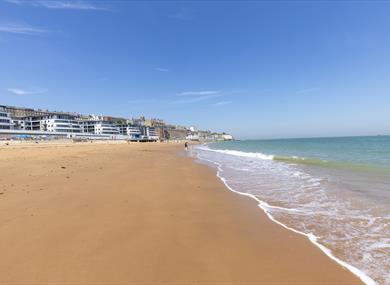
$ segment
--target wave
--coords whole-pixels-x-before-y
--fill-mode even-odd
[[[198,148],[207,151],[215,152],[225,154],[236,156],[245,157],[249,157],[261,159],[266,160],[273,160],[274,158],[274,156],[273,155],[269,155],[257,152],[256,153],[252,152],[246,152],[234,150],[228,150],[212,149],[206,146],[206,145]]]
[[[368,172],[375,172],[377,173],[389,171],[389,169],[369,164],[359,163],[341,162],[324,160],[313,158],[300,157],[292,156],[291,157],[287,156],[274,156],[272,160],[288,163],[296,164],[311,165],[332,168],[334,168],[350,170]]]
[[[218,162],[202,157],[198,155],[198,159],[214,164],[217,168],[216,176],[220,179],[229,190],[235,193],[240,195],[249,197],[253,199],[258,202],[258,207],[263,210],[267,217],[272,221],[286,229],[298,234],[306,237],[311,242],[316,246],[330,258],[337,263],[347,269],[359,278],[366,284],[371,285],[378,285],[375,281],[364,272],[349,263],[334,256],[331,250],[319,242],[317,236],[310,232],[306,233],[288,226],[275,218],[271,213],[271,209],[275,208],[286,211],[300,211],[296,209],[283,208],[283,207],[273,206],[264,201],[260,200],[259,198],[252,194],[238,191],[229,185],[228,181],[223,175],[223,171],[222,164]],[[199,148],[203,150],[239,156],[261,158],[259,159],[273,160],[275,156],[271,156],[257,153],[250,153],[238,151],[226,150],[215,150],[200,146]]]
[[[323,160],[321,159],[309,157],[289,156],[282,156],[271,154],[266,154],[259,152],[247,152],[235,150],[223,149],[212,149],[205,145],[199,148],[203,150],[236,156],[243,157],[250,157],[265,160],[272,160],[292,164],[310,165],[323,167],[349,170],[367,172],[387,174],[390,170],[388,167],[383,167],[365,163],[360,163],[344,162]]]

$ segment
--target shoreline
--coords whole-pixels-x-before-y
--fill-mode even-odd
[[[209,160],[203,158],[199,160],[207,161],[212,164],[216,165],[217,170],[216,175],[224,184],[228,190],[236,194],[251,198],[259,204],[257,206],[261,209],[268,218],[276,224],[288,230],[293,232],[306,238],[319,249],[327,256],[339,265],[348,270],[357,277],[365,284],[370,285],[378,285],[375,281],[365,273],[359,269],[333,255],[332,251],[328,248],[317,241],[318,237],[312,234],[307,234],[295,229],[288,226],[279,221],[272,216],[267,209],[270,205],[251,194],[243,192],[238,191],[234,189],[229,185],[227,181],[221,174],[223,171],[220,164],[216,162]]]
[[[179,146],[174,144],[152,144],[84,145],[76,144],[71,147],[2,149],[0,160],[0,170],[4,174],[0,179],[5,193],[0,196],[0,249],[4,257],[0,262],[0,283],[51,283],[55,282],[88,283],[189,283],[293,283],[362,284],[357,277],[331,260],[306,239],[281,227],[270,220],[258,208],[254,201],[226,190],[225,185],[215,177],[215,171],[209,167],[194,162],[192,158],[178,156]]]

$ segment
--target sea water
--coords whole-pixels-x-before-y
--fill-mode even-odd
[[[390,284],[390,136],[368,137],[320,138],[296,139],[257,140],[221,142],[198,146],[197,155],[200,160],[217,166],[218,175],[232,191],[249,196],[257,200],[260,206],[273,221],[286,228],[306,236],[336,262],[350,270],[368,284]]]

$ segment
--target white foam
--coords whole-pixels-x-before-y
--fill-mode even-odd
[[[217,162],[199,156],[197,157],[201,160],[207,161],[217,166],[217,172],[216,176],[222,181],[229,190],[235,193],[240,195],[249,197],[257,201],[259,208],[261,208],[270,220],[281,226],[286,229],[298,234],[306,237],[330,258],[337,263],[350,271],[359,278],[367,285],[378,285],[375,281],[364,272],[352,265],[340,259],[333,255],[331,250],[318,242],[318,238],[312,233],[306,233],[295,229],[290,227],[275,219],[271,214],[269,209],[275,208],[285,210],[291,210],[293,211],[297,209],[291,209],[269,205],[268,203],[259,199],[255,196],[253,194],[240,192],[232,188],[228,183],[226,179],[222,175],[223,170],[221,164]],[[208,148],[201,147],[199,148],[203,150],[216,152],[220,153],[233,155],[247,157],[255,157],[268,160],[273,159],[273,156],[269,156],[259,153],[249,153],[237,151],[219,150],[212,150]],[[263,155],[267,158],[262,158]]]
[[[215,152],[225,154],[236,156],[245,157],[249,157],[261,159],[266,160],[273,160],[274,156],[261,153],[245,152],[233,150],[225,150],[211,149],[206,146],[202,146],[204,147],[199,147],[199,149],[207,151]]]
[[[374,249],[381,249],[390,248],[390,244],[386,242],[376,242],[372,244],[367,248],[371,250]]]
[[[288,208],[277,206],[270,205],[267,203],[263,201],[263,204],[265,208],[270,209],[276,209],[284,211],[293,212],[301,212],[301,210],[293,208]]]

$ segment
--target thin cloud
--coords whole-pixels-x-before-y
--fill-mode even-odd
[[[201,96],[216,95],[220,95],[221,91],[185,91],[187,92],[182,92],[175,94],[178,96]]]
[[[156,71],[165,72],[169,72],[169,69],[165,68],[157,67],[155,69]]]
[[[25,25],[13,24],[0,24],[0,32],[7,33],[19,34],[28,35],[39,35],[47,32],[47,30],[42,29]]]
[[[214,106],[223,106],[227,105],[232,104],[232,101],[221,101],[216,103],[215,102]]]
[[[312,88],[311,88],[299,90],[294,93],[296,94],[302,94],[309,93],[320,90],[320,88],[316,87]]]
[[[195,103],[204,101],[209,100],[220,97],[223,95],[221,94],[209,94],[211,95],[206,95],[194,97],[190,97],[179,100],[178,100],[171,103],[178,104],[182,104]]]
[[[45,93],[48,91],[43,89],[33,90],[28,90],[17,88],[8,88],[7,91],[14,94],[15,95],[25,95],[40,94]]]
[[[2,0],[8,3],[19,5],[28,5],[37,7],[41,7],[49,9],[60,9],[83,10],[107,10],[109,9],[103,7],[97,6],[93,4],[89,1],[73,0],[74,1],[66,0],[68,1],[62,0]]]
[[[5,2],[18,5],[22,5],[23,3],[23,1],[19,0],[3,0],[3,2]]]

